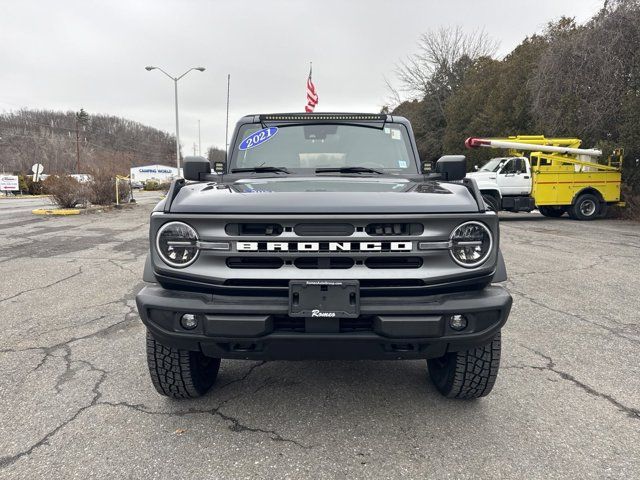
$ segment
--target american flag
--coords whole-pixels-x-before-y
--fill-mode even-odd
[[[318,97],[315,86],[312,81],[312,70],[310,66],[309,75],[307,81],[306,87],[307,103],[305,106],[305,112],[309,113],[313,112],[318,102]]]

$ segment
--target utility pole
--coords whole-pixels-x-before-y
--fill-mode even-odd
[[[201,145],[201,123],[199,119],[198,121],[198,155],[202,156]]]

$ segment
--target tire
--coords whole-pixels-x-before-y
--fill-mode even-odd
[[[220,365],[220,359],[207,357],[200,352],[195,352],[168,347],[155,340],[151,334],[147,331],[146,341],[147,361],[152,382],[156,390],[162,395],[178,399],[198,398],[209,391],[216,379]]]
[[[451,352],[442,357],[428,360],[428,368],[431,379],[438,391],[447,398],[468,399],[480,398],[489,394],[495,383],[498,374],[501,350],[501,336],[499,331],[489,344],[466,351]]]
[[[497,212],[499,211],[499,201],[495,196],[488,194],[483,194],[482,197],[485,202],[488,206],[490,210]]]
[[[554,218],[558,218],[562,216],[566,211],[565,207],[542,206],[538,207],[538,209],[543,216]]]
[[[572,206],[570,207],[569,214],[572,219],[581,220],[593,220],[599,216],[601,208],[599,199],[595,195],[589,194],[584,194],[579,196]]]

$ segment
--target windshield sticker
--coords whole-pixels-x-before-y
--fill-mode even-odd
[[[407,162],[403,160],[399,160],[398,163],[398,167],[401,168],[407,168]]]
[[[391,129],[391,138],[395,140],[400,140],[401,138],[401,133],[399,129]]]
[[[241,142],[239,146],[239,150],[248,150],[258,146],[268,141],[275,136],[278,131],[278,127],[269,127],[258,131],[252,134],[247,137]]]

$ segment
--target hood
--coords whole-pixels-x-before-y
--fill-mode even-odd
[[[449,183],[419,182],[401,178],[386,177],[382,178],[326,177],[247,178],[227,183],[199,183],[186,185],[178,193],[171,205],[171,212],[182,213],[232,213],[293,214],[306,213],[315,214],[338,213],[452,213],[477,212],[478,206],[474,198],[464,185]]]

